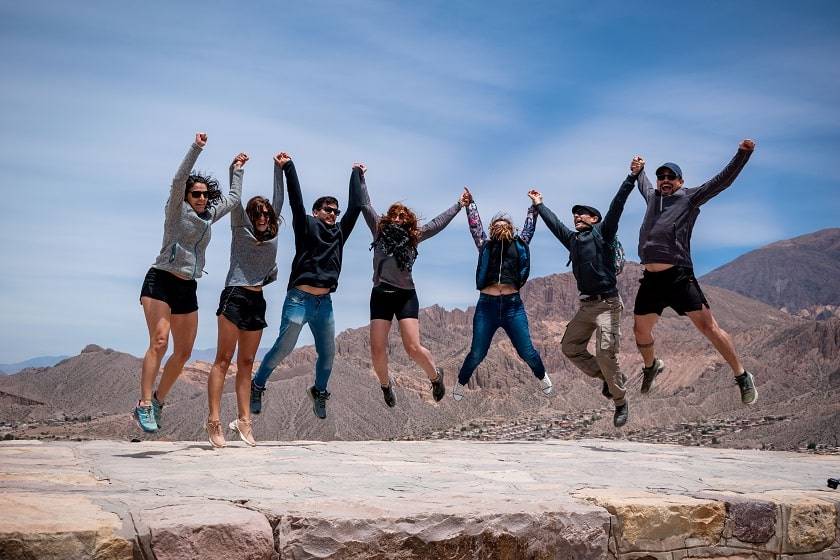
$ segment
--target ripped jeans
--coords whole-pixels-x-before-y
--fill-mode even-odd
[[[601,379],[606,382],[616,404],[621,406],[625,401],[625,379],[620,370],[618,359],[620,332],[620,321],[623,304],[619,296],[593,301],[581,301],[580,308],[568,325],[562,340],[562,352],[577,367],[590,377]],[[595,357],[588,351],[587,347],[594,331],[596,334]]]

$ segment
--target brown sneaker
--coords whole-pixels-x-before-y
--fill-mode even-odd
[[[225,447],[226,443],[222,430],[220,421],[214,421],[208,419],[205,425],[208,435],[208,442],[215,448],[221,448]]]
[[[257,445],[252,432],[252,424],[250,419],[238,418],[229,423],[229,428],[238,433],[240,439],[248,445],[253,447]]]

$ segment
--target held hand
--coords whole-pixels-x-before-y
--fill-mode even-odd
[[[352,168],[355,169],[359,169],[362,174],[365,174],[367,168],[365,164],[361,162],[354,162]]]
[[[636,155],[631,162],[630,169],[632,175],[639,175],[643,168],[645,164],[645,160],[640,155]]]
[[[290,155],[285,152],[279,152],[273,158],[276,165],[282,169],[287,163],[291,161]]]
[[[202,132],[197,132],[195,136],[195,144],[201,148],[205,148],[208,138],[207,134]]]
[[[242,168],[249,159],[248,155],[244,153],[239,153],[234,159],[231,165],[234,168]]]
[[[534,189],[528,190],[528,195],[531,200],[533,205],[538,205],[543,203],[543,198],[541,193]]]
[[[462,206],[466,206],[473,202],[473,196],[466,185],[460,199]]]
[[[751,152],[755,149],[755,141],[751,139],[743,139],[739,145],[739,149]]]

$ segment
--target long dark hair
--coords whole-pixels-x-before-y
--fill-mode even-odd
[[[264,197],[260,196],[254,196],[248,202],[246,206],[246,213],[253,227],[254,234],[258,241],[266,241],[275,237],[278,231],[280,221],[270,201]],[[256,229],[256,222],[259,217],[259,214],[264,211],[268,213],[268,228],[262,233]]]
[[[221,198],[221,193],[218,181],[210,175],[202,172],[193,170],[186,182],[186,187],[184,195],[184,200],[187,201],[190,192],[196,183],[204,183],[207,187],[207,206],[209,207],[217,203]]]

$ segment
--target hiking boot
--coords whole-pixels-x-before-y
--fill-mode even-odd
[[[396,403],[396,397],[391,383],[387,386],[381,386],[382,391],[385,402],[387,406],[391,408],[395,407]]]
[[[152,403],[153,412],[156,424],[159,430],[162,426],[161,421],[161,416],[164,403],[158,400],[156,390],[153,394]]]
[[[252,429],[252,424],[250,419],[237,418],[229,423],[229,428],[237,433],[240,439],[250,446],[256,446],[257,444],[253,436]]]
[[[540,381],[542,388],[542,393],[547,396],[551,395],[553,392],[553,384],[548,374],[546,372],[544,376]]]
[[[615,427],[619,428],[625,425],[628,421],[629,409],[627,402],[625,400],[625,403],[621,405],[616,405],[614,415],[613,423]]]
[[[307,393],[313,402],[313,411],[316,416],[321,419],[326,419],[326,402],[330,397],[330,393],[326,391],[319,391],[314,385],[308,389]]]
[[[437,374],[437,378],[431,382],[432,387],[432,391],[433,397],[436,402],[442,400],[445,395],[444,377],[444,373],[442,368],[438,367],[436,369]]]
[[[750,405],[756,402],[758,394],[755,387],[754,376],[745,370],[744,373],[734,378],[736,383],[739,387],[741,396],[741,400],[743,404]]]
[[[608,383],[604,379],[603,383],[601,393],[605,398],[612,400],[612,395],[609,389]]]
[[[462,385],[458,382],[456,382],[453,387],[452,392],[453,399],[456,401],[459,401],[463,399],[465,395],[464,392],[465,385]]]
[[[660,372],[661,373],[664,369],[664,364],[661,359],[655,358],[653,365],[649,367],[642,367],[643,380],[640,392],[646,395],[650,390],[654,380]]]
[[[133,416],[137,424],[144,432],[151,433],[157,432],[159,428],[155,420],[153,409],[153,405],[142,406],[139,401],[133,412]]]
[[[251,414],[260,414],[261,410],[262,402],[262,397],[265,387],[261,388],[255,385],[252,380],[251,386],[250,399],[250,406],[249,406]]]
[[[208,442],[215,448],[221,448],[225,447],[226,443],[222,430],[220,421],[216,420],[210,420],[208,419],[205,424],[205,428],[208,434]]]

